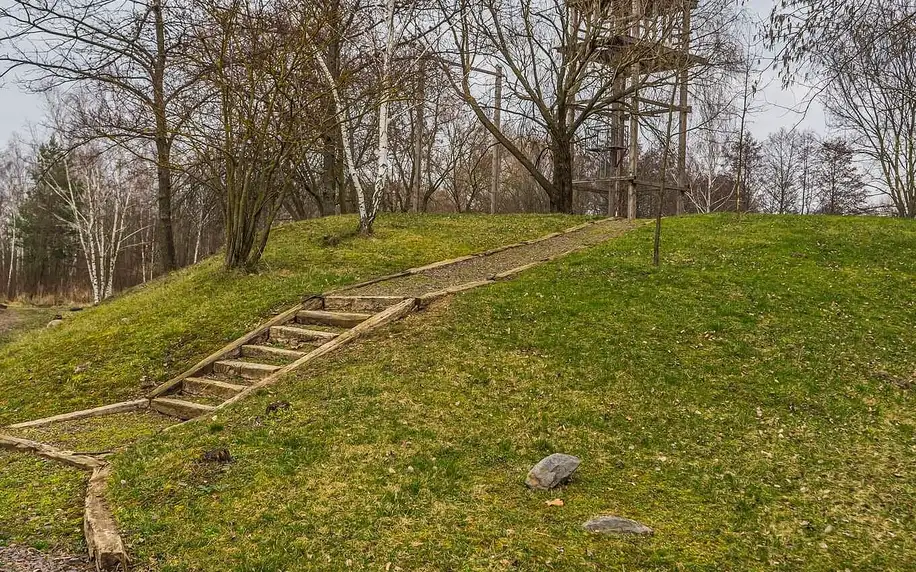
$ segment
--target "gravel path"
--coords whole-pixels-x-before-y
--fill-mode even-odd
[[[340,294],[349,296],[372,295],[418,296],[466,283],[486,279],[493,275],[530,263],[535,262],[585,246],[591,246],[621,235],[634,226],[630,223],[619,220],[610,220],[596,223],[579,230],[534,243],[512,248],[489,255],[476,257],[468,260],[422,272],[418,274],[396,278],[340,292]]]
[[[13,545],[14,546],[0,547],[0,572],[85,572],[94,571],[95,567],[88,562],[88,557],[68,555],[58,553],[54,554],[44,553],[29,547]]]

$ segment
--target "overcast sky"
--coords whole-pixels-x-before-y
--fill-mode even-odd
[[[781,127],[791,128],[797,126],[804,128],[809,128],[822,133],[826,131],[825,119],[822,109],[816,102],[809,105],[805,96],[805,90],[798,88],[784,91],[774,73],[770,71],[764,73],[759,84],[763,87],[756,100],[757,111],[751,119],[749,128],[755,137],[762,138]],[[0,87],[0,144],[5,142],[16,132],[27,137],[31,127],[35,126],[41,121],[45,105],[44,95],[27,93],[17,86],[15,82],[7,80]],[[774,0],[751,0],[748,7],[763,18],[769,11]]]

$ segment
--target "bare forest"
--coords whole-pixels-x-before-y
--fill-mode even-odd
[[[254,271],[277,223],[338,214],[355,214],[354,235],[370,235],[381,212],[461,213],[560,212],[632,218],[725,211],[810,214],[916,216],[915,50],[912,23],[904,8],[886,0],[867,5],[867,18],[824,0],[785,4],[760,20],[729,0],[612,5],[558,0],[462,0],[289,2],[285,0],[9,0],[0,11],[0,65],[4,80],[31,92],[47,118],[28,135],[11,137],[0,154],[0,273],[4,299],[101,301],[119,291],[219,252],[227,270]],[[816,95],[829,112],[830,133],[782,128],[756,138],[750,130],[763,105],[757,96],[762,69],[775,65],[788,86],[803,75],[820,82]],[[836,26],[804,26],[814,14],[835,9]]]

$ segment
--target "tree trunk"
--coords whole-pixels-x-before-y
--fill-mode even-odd
[[[157,196],[159,243],[160,257],[163,270],[167,272],[177,268],[175,249],[171,202],[172,194],[172,171],[170,165],[170,145],[166,139],[157,136],[156,140],[157,160]]]
[[[159,218],[159,243],[161,263],[165,272],[177,269],[175,250],[171,202],[172,193],[171,144],[166,117],[165,82],[166,53],[165,42],[165,27],[160,0],[155,0],[151,6],[155,21],[155,29],[157,48],[152,76],[153,90],[153,109],[155,117],[155,135],[157,174],[157,203]]]
[[[567,213],[571,214],[573,210],[573,160],[570,143],[566,141],[556,141],[552,144],[553,166],[553,175],[552,179],[553,191],[549,196],[549,204],[551,212]]]

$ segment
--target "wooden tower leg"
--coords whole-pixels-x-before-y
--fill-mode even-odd
[[[635,220],[637,216],[637,189],[636,180],[638,167],[639,143],[638,145],[639,129],[638,119],[639,109],[639,103],[637,95],[637,88],[639,80],[639,64],[634,64],[631,79],[633,90],[633,94],[631,98],[629,113],[629,179],[627,202],[627,216],[628,220]]]

